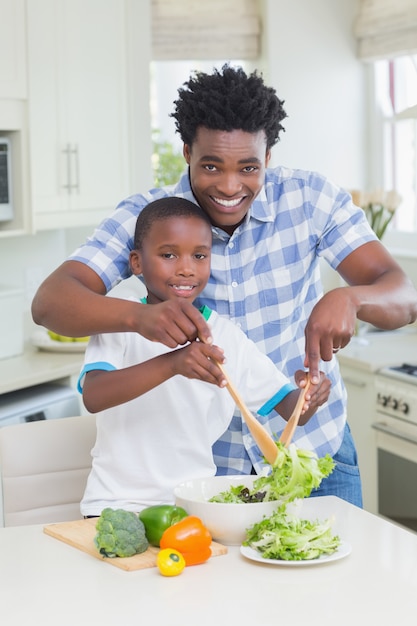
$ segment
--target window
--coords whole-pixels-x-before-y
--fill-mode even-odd
[[[393,223],[395,229],[408,232],[417,232],[417,55],[407,55],[388,60],[376,61],[374,65],[375,71],[375,88],[377,111],[377,116],[380,121],[381,149],[381,167],[384,189],[394,189],[402,196],[402,201],[396,213]]]
[[[151,65],[151,118],[154,142],[153,165],[155,184],[168,184],[178,181],[181,167],[185,170],[186,165],[182,155],[182,143],[181,139],[176,131],[174,119],[170,116],[174,109],[174,102],[178,97],[178,89],[187,81],[194,70],[211,73],[215,67],[219,69],[227,62],[218,60],[204,61],[153,61]],[[247,62],[240,61],[227,61],[234,65],[243,67],[247,71],[253,71]]]

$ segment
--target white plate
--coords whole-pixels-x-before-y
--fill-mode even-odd
[[[48,334],[46,329],[39,329],[31,336],[31,341],[34,346],[41,350],[50,352],[71,353],[81,353],[85,352],[88,341],[82,342],[60,342],[52,339]]]
[[[242,555],[251,560],[262,563],[273,564],[273,565],[297,567],[315,565],[332,562],[344,558],[350,554],[352,549],[350,543],[342,541],[337,551],[329,555],[323,555],[317,559],[293,561],[263,558],[261,554],[257,550],[243,545],[239,548]]]

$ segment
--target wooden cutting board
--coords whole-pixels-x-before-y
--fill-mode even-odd
[[[97,520],[93,518],[85,519],[68,522],[52,524],[45,526],[43,530],[48,535],[64,542],[89,554],[98,559],[127,571],[131,571],[148,568],[156,566],[156,558],[159,548],[151,546],[143,553],[124,558],[114,558],[102,557],[94,543],[94,538],[96,534],[95,527]],[[213,541],[211,545],[212,552],[212,556],[226,555],[228,551],[227,547]]]

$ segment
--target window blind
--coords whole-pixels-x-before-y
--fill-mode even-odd
[[[358,42],[358,58],[368,61],[408,54],[413,54],[417,52],[417,0],[360,0],[358,15],[353,29]]]
[[[259,0],[152,0],[152,46],[153,60],[226,60],[230,59],[249,60],[257,59],[260,54],[260,43],[261,25]]]

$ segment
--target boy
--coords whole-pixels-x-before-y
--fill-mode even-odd
[[[224,387],[226,382],[215,361],[224,362],[223,349],[225,349],[227,368],[251,410],[266,415],[274,408],[286,419],[291,415],[299,393],[291,383],[236,325],[204,306],[200,310],[211,329],[214,342],[210,344],[195,341],[173,350],[157,342],[152,342],[137,333],[113,333],[93,336],[87,349],[79,384],[87,410],[100,413],[97,418],[97,440],[93,450],[93,466],[81,506],[82,515],[98,515],[106,506],[136,511],[153,504],[173,502],[173,487],[185,479],[214,475],[216,471],[211,446],[229,426],[236,405]],[[146,301],[149,306],[180,297],[192,303],[205,287],[210,275],[212,236],[210,220],[202,209],[184,198],[170,197],[157,200],[146,206],[138,217],[135,234],[135,249],[129,253],[132,273],[143,276],[148,292]],[[300,424],[305,424],[315,411],[329,396],[330,382],[322,373],[320,382],[307,395]],[[305,383],[305,373],[299,370],[294,378],[301,387]],[[242,425],[245,439],[250,439],[246,425]]]

